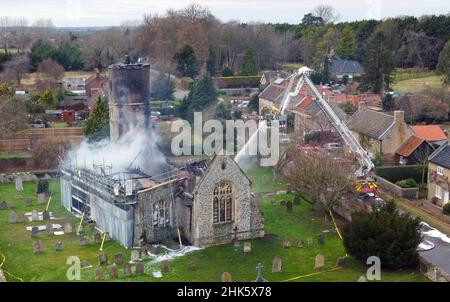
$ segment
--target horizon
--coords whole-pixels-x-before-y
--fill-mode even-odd
[[[400,0],[395,2],[384,0],[370,0],[355,2],[348,0],[344,0],[337,3],[327,0],[319,1],[305,0],[301,1],[287,0],[281,5],[269,0],[242,0],[237,3],[230,0],[200,0],[194,1],[172,0],[167,1],[153,0],[135,0],[124,2],[117,0],[98,0],[94,2],[83,0],[68,0],[64,1],[46,0],[37,1],[27,0],[21,0],[17,3],[2,3],[2,11],[1,15],[14,18],[21,17],[26,18],[30,24],[41,18],[51,19],[54,25],[59,28],[70,27],[108,27],[119,26],[125,22],[142,20],[143,16],[147,14],[155,14],[162,15],[169,9],[180,9],[194,3],[206,8],[218,19],[222,22],[237,21],[243,23],[278,23],[299,24],[304,15],[310,12],[318,5],[331,5],[341,17],[334,23],[372,19],[379,20],[402,16],[410,16],[419,17],[427,15],[447,15],[450,11],[441,10],[449,3],[444,0],[430,0],[425,3],[416,3],[412,5],[410,1]]]

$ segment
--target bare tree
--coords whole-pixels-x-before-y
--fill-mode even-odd
[[[30,67],[28,56],[24,55],[19,55],[21,56],[16,56],[14,57],[4,65],[4,71],[1,76],[2,76],[2,79],[8,82],[15,81],[19,86],[21,83],[21,81],[29,71],[29,65]]]
[[[60,65],[49,58],[39,63],[37,69],[39,80],[44,88],[49,88],[51,87],[59,80],[64,77],[64,68]]]
[[[59,161],[70,147],[70,144],[67,140],[63,140],[55,138],[47,138],[38,140],[32,151],[33,162],[34,168],[43,169],[52,169],[58,167]]]
[[[14,97],[4,95],[0,97],[0,137],[4,137],[14,131],[21,129],[25,129],[27,126],[26,117],[27,119],[27,113],[24,99],[19,97],[13,96]]]
[[[316,154],[308,154],[294,149],[286,153],[289,155],[289,162],[286,164],[283,172],[290,184],[291,189],[295,190],[306,197],[311,204],[311,208],[314,209],[314,205],[318,202],[322,204],[328,209],[332,209],[341,199],[344,195],[351,191],[352,175],[350,167],[339,164],[332,158],[325,154],[320,153]]]
[[[340,17],[339,15],[333,7],[329,5],[319,5],[313,9],[312,13],[314,16],[322,18],[325,24],[330,23],[336,22]]]
[[[9,48],[9,44],[10,34],[12,19],[6,16],[1,16],[0,19],[0,38],[2,42],[2,45],[6,54],[8,54]]]

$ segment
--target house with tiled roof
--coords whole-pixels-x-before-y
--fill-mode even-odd
[[[416,126],[411,126],[411,128],[414,132],[417,137],[419,137],[436,146],[439,146],[447,140],[447,136],[444,132],[439,125],[414,125]]]
[[[396,164],[405,165],[409,165],[424,164],[427,160],[430,155],[436,150],[432,144],[422,138],[413,135],[403,143],[397,150],[395,154],[396,156]]]
[[[432,153],[428,159],[428,200],[437,205],[442,206],[449,202],[450,180],[450,138],[440,146],[436,151]]]
[[[385,162],[395,163],[395,153],[403,143],[407,141],[414,133],[404,120],[404,111],[395,111],[393,115],[383,112],[372,110],[368,108],[364,104],[360,104],[358,111],[353,114],[347,121],[347,126],[365,149],[373,154],[380,154]]]
[[[330,78],[337,80],[342,80],[344,76],[348,76],[350,80],[356,77],[361,76],[364,72],[364,68],[357,60],[352,60],[342,59],[339,55],[335,54],[331,60],[330,65]]]

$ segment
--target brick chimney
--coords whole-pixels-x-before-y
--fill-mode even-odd
[[[403,123],[405,121],[404,116],[404,111],[396,111],[398,110],[394,111],[394,123],[399,123],[397,122]]]

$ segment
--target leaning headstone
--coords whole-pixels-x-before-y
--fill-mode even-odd
[[[11,212],[8,216],[8,223],[12,224],[17,223],[17,214],[15,212]]]
[[[336,266],[338,266],[342,267],[346,265],[347,263],[347,257],[339,257],[336,262]]]
[[[135,269],[135,271],[137,275],[144,274],[144,267],[143,263],[137,263]]]
[[[289,239],[287,238],[283,240],[283,248],[289,248],[291,247],[291,243]]]
[[[292,213],[293,211],[293,206],[292,201],[287,201],[286,206],[287,211],[288,213]]]
[[[365,276],[360,276],[357,281],[358,282],[367,282],[367,280]]]
[[[38,204],[45,204],[45,193],[38,193]]]
[[[103,270],[102,268],[97,268],[95,272],[95,280],[97,281],[102,280],[104,279],[104,275]]]
[[[323,234],[319,234],[318,237],[318,245],[324,245],[325,241],[324,235]]]
[[[81,237],[80,235],[79,243],[80,241],[80,245],[84,246],[89,244],[89,240],[87,236],[86,235],[82,235]]]
[[[38,236],[38,231],[39,231],[38,227],[34,226],[31,228],[31,238],[37,238]]]
[[[12,202],[9,207],[11,209],[15,209],[17,206],[15,202]]]
[[[83,269],[92,267],[91,263],[87,260],[83,260],[81,265],[81,269],[82,267]]]
[[[95,243],[102,243],[102,234],[98,233],[95,233],[94,235],[94,239]]]
[[[99,264],[102,265],[107,265],[108,261],[107,259],[107,255],[103,252],[99,254]]]
[[[46,226],[46,229],[47,235],[52,236],[50,235],[54,235],[53,225],[52,223],[48,223]]]
[[[25,221],[25,217],[24,213],[19,213],[17,216],[17,222],[19,223],[23,223]]]
[[[222,278],[222,282],[232,282],[232,277],[230,273],[226,272],[225,271],[222,275],[221,280]]]
[[[40,241],[35,241],[33,244],[33,250],[34,254],[37,254],[42,253],[43,250],[42,245]]]
[[[315,268],[323,268],[325,265],[325,259],[324,255],[320,254],[318,254],[315,259]]]
[[[17,176],[19,177],[16,177],[15,182],[16,191],[21,191],[25,190],[23,188],[23,180],[21,176]]]
[[[73,230],[72,229],[72,223],[71,225],[68,221],[64,226],[64,233],[69,234],[71,234]]]
[[[307,244],[308,246],[312,246],[313,244],[313,240],[310,236],[307,240]]]
[[[123,255],[120,253],[115,254],[115,257],[114,257],[116,265],[121,265],[123,262]]]
[[[244,253],[248,253],[251,252],[251,242],[244,242],[244,247],[243,249]]]
[[[169,270],[169,264],[168,260],[163,260],[162,262],[161,260],[160,267],[162,272],[168,272]]]
[[[272,272],[281,272],[282,266],[282,259],[280,257],[276,256],[273,260],[272,267]]]
[[[280,203],[281,206],[285,206],[286,205],[286,201],[285,200],[281,200]]]
[[[295,195],[293,200],[293,204],[296,205],[300,205],[300,201],[301,199],[299,195]]]
[[[297,247],[299,248],[303,248],[304,244],[304,241],[302,240],[298,240],[297,243]]]
[[[116,266],[111,266],[113,267],[110,267],[109,275],[111,279],[115,279],[118,278],[118,270]]]
[[[44,221],[46,221],[50,220],[50,216],[48,211],[46,210],[44,210],[42,216]]]
[[[141,260],[141,254],[140,250],[132,250],[131,253],[131,261],[137,261]]]
[[[124,276],[127,277],[132,275],[132,267],[130,263],[126,263],[124,266]]]
[[[0,210],[4,210],[7,209],[8,206],[6,201],[2,201],[0,204]]]
[[[32,199],[31,198],[27,198],[26,201],[26,206],[32,206]]]
[[[63,249],[63,245],[62,241],[57,241],[55,245],[55,250],[56,252],[64,250]]]
[[[32,220],[33,221],[38,221],[39,219],[39,215],[37,210],[33,209],[32,212],[32,216],[31,214]]]

